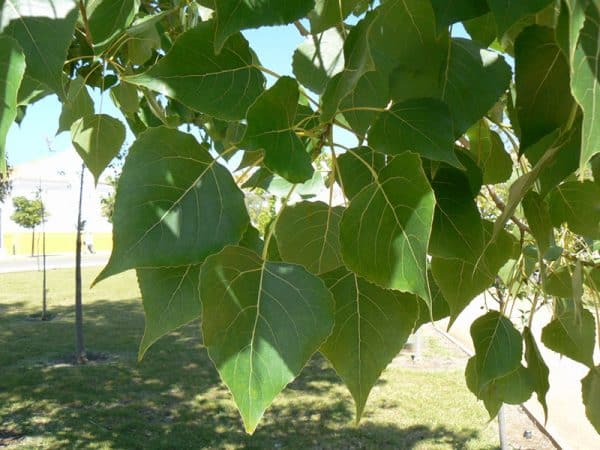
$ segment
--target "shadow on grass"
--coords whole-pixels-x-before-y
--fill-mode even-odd
[[[70,308],[57,308],[52,311],[57,316],[52,322],[33,322],[25,320],[29,312],[10,313],[5,310],[0,318],[0,368],[0,445],[11,443],[22,437],[27,445],[58,448],[102,447],[107,448],[302,448],[323,449],[394,448],[409,449],[423,443],[445,444],[451,448],[463,448],[479,434],[474,430],[453,431],[446,428],[418,425],[402,428],[389,423],[375,423],[368,419],[359,427],[353,426],[354,407],[348,394],[325,359],[317,354],[301,374],[267,412],[254,436],[246,435],[237,411],[202,345],[198,323],[192,323],[155,344],[141,363],[136,362],[136,352],[143,328],[143,314],[139,299],[119,301],[97,301],[85,307],[85,333],[88,350],[110,355],[105,362],[83,366],[70,366],[59,362],[73,351],[73,314]]]

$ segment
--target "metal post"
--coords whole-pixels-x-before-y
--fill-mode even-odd
[[[498,414],[498,424],[499,436],[500,446],[501,450],[509,450],[509,446],[506,427],[505,414],[505,405],[503,404],[500,408]]]

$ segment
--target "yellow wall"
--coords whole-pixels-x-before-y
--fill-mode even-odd
[[[20,232],[18,233],[5,233],[3,237],[3,244],[4,254],[9,255],[15,254],[18,255],[30,255],[32,244],[31,242],[32,236],[31,232]],[[46,233],[46,254],[67,253],[71,253],[75,251],[75,232],[70,233]],[[93,233],[94,250],[99,251],[110,251],[112,248],[112,237],[111,233]],[[36,231],[35,236],[35,255],[42,252],[42,235]]]

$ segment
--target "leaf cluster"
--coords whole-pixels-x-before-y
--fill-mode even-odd
[[[532,320],[539,308],[549,308],[552,317],[541,333],[542,345],[590,367],[581,389],[588,418],[600,432],[599,370],[593,358],[599,321],[600,157],[599,8],[592,0],[537,0],[510,2],[503,0],[308,0],[247,2],[240,0],[49,0],[12,0],[3,3],[0,15],[0,106],[0,161],[4,161],[4,142],[8,127],[27,106],[52,92],[63,104],[57,130],[70,131],[74,147],[97,180],[124,143],[127,128],[135,135],[119,178],[112,217],[114,250],[98,281],[128,269],[137,270],[147,320],[139,357],[161,336],[199,317],[208,353],[237,404],[248,433],[254,431],[273,398],[295,378],[315,351],[323,352],[354,396],[359,421],[372,386],[409,337],[423,323],[448,317],[451,323],[479,294],[496,291],[497,306],[472,323],[471,333],[476,353],[466,368],[467,385],[494,416],[502,403],[522,403],[535,392],[545,409],[549,378]],[[272,25],[293,25],[305,39],[292,56],[293,76],[281,76],[263,65],[242,31]],[[123,113],[126,122],[96,111],[89,89],[102,89]],[[259,193],[272,211],[252,224],[247,201]]]

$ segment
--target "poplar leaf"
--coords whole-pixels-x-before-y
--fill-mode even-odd
[[[117,156],[124,142],[126,131],[124,126],[119,120],[105,114],[93,114],[84,116],[73,123],[71,127],[71,136],[72,142],[75,148],[87,167],[92,173],[97,184],[101,174],[112,160]]]
[[[330,333],[333,326],[333,297],[323,282],[300,266],[278,262],[264,261],[252,251],[241,247],[228,246],[221,252],[208,258],[202,267],[200,275],[200,292],[202,307],[204,345],[208,348],[209,355],[232,394],[248,432],[253,433],[265,411],[274,399],[299,373]]]
[[[318,275],[335,269],[343,265],[341,257],[339,239],[339,224],[344,208],[340,207],[333,207],[321,202],[302,202],[285,208],[281,214],[277,223],[275,232],[279,251],[284,261],[303,265],[311,272]]]
[[[123,77],[126,82],[147,88],[174,99],[194,110],[208,114],[224,120],[236,120],[245,118],[248,108],[264,90],[264,78],[260,70],[255,67],[252,53],[246,40],[241,34],[232,35],[217,56],[213,52],[215,22],[204,22],[180,35],[175,42],[169,52],[146,72],[141,74]]]
[[[25,56],[15,40],[6,36],[0,36],[0,84],[5,87],[0,92],[0,180],[5,173],[6,169],[6,150],[5,146],[7,133],[17,116],[17,101],[19,89],[25,72]]]
[[[358,275],[380,286],[414,293],[430,303],[430,294],[427,281],[426,260],[427,249],[432,225],[435,200],[433,192],[424,174],[420,159],[416,154],[407,152],[394,158],[379,173],[377,179],[363,189],[352,200],[343,215],[340,227],[340,239],[343,259],[347,267]]]
[[[356,405],[356,423],[360,420],[369,394],[384,369],[401,350],[414,328],[418,315],[418,296],[384,289],[366,281],[344,268],[321,275],[327,286],[331,291],[335,300],[335,325],[331,335],[321,348],[321,352],[329,360],[352,394]]]
[[[206,148],[199,144],[192,135],[163,127],[155,127],[141,133],[129,151],[118,185],[113,220],[113,250],[108,263],[95,282],[132,268],[152,268],[182,266],[201,263],[209,255],[221,251],[226,245],[239,243],[249,223],[243,195],[228,171],[214,160]]]

